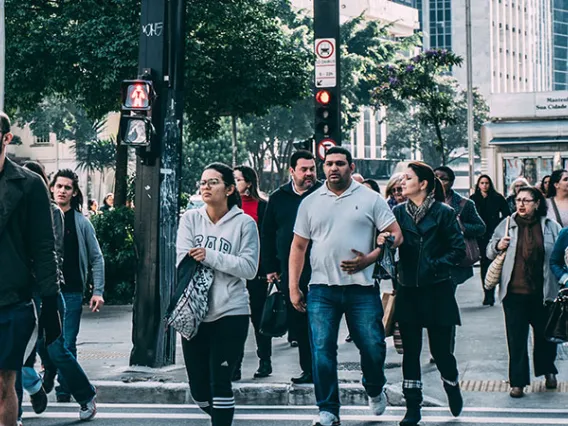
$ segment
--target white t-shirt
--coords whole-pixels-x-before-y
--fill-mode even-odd
[[[367,255],[375,249],[375,229],[383,230],[397,220],[382,196],[363,185],[353,181],[349,187],[340,197],[329,190],[326,183],[302,201],[299,208],[294,229],[294,234],[312,241],[310,259],[312,270],[310,284],[341,285],[365,285],[370,286],[374,284],[372,276],[373,265],[360,272],[351,275],[341,270],[340,263],[345,260],[355,259],[356,255],[350,250],[354,249]]]

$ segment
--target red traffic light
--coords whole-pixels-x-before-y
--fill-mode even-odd
[[[136,83],[128,86],[127,94],[126,99],[125,106],[131,108],[148,108],[149,104],[150,92],[149,85],[142,83]]]
[[[331,93],[326,90],[321,90],[316,93],[316,97],[315,98],[318,103],[322,105],[328,105],[331,101]]]

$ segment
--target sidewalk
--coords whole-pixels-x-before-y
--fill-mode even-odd
[[[128,366],[131,347],[132,306],[107,306],[99,313],[84,312],[78,343],[78,357],[87,374],[97,387],[100,402],[131,403],[187,403],[191,401],[178,337],[176,365],[160,369]],[[543,391],[543,380],[533,382],[534,391],[521,400],[514,400],[508,396],[507,375],[508,359],[501,305],[490,307],[481,306],[482,293],[476,268],[476,277],[459,287],[458,294],[463,326],[458,328],[456,351],[466,405],[471,406],[541,408],[539,407],[564,407],[568,390],[568,360],[557,360],[560,386],[558,391]],[[285,337],[273,340],[273,375],[264,379],[252,379],[258,365],[255,350],[254,336],[251,326],[243,364],[243,380],[234,384],[237,404],[270,405],[310,405],[315,403],[312,386],[291,386],[290,378],[299,374],[297,349],[290,347]],[[367,403],[364,391],[360,383],[361,375],[358,351],[353,343],[346,343],[347,328],[343,322],[339,337],[338,371],[341,384],[343,405],[362,405]],[[423,353],[423,380],[427,406],[447,405],[437,368],[431,363],[426,338]],[[402,372],[401,367],[402,356],[397,354],[389,337],[386,363],[387,393],[390,405],[404,405],[401,393]],[[382,288],[391,290],[388,281]]]

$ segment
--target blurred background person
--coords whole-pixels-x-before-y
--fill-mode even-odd
[[[562,169],[560,170],[555,170],[551,176],[548,188],[546,204],[547,204],[547,217],[559,223],[562,228],[568,226],[568,172]]]
[[[109,193],[104,197],[103,202],[103,206],[101,206],[100,211],[100,212],[104,212],[108,211],[112,209],[114,205],[114,195],[113,193]]]
[[[87,214],[85,214],[89,217],[99,214],[98,207],[98,202],[95,200],[97,199],[89,199],[88,201],[87,210]]]
[[[263,270],[261,261],[257,275],[254,280],[247,280],[247,289],[249,293],[251,312],[251,320],[254,328],[259,364],[258,370],[254,374],[254,378],[261,378],[269,376],[272,372],[271,356],[272,352],[271,348],[272,342],[271,337],[264,336],[260,332],[260,326],[263,310],[267,295],[267,287],[266,274]],[[254,219],[260,234],[262,227],[262,223],[266,209],[267,203],[260,195],[258,177],[256,172],[253,168],[243,165],[235,168],[234,173],[236,184],[236,188],[241,197],[243,211]],[[242,361],[242,355],[233,375],[233,380],[240,380],[242,375],[241,371]]]
[[[495,302],[495,289],[485,290],[484,283],[488,268],[491,262],[486,255],[486,248],[498,224],[505,218],[510,215],[508,204],[504,197],[496,191],[491,178],[487,175],[481,175],[478,179],[475,189],[475,193],[471,197],[475,204],[479,214],[486,226],[486,231],[484,235],[478,238],[481,257],[480,263],[481,281],[484,294],[483,305],[488,306],[493,306]]]
[[[509,369],[510,397],[519,398],[524,395],[524,387],[530,384],[530,372],[527,342],[529,335],[529,327],[533,328],[533,360],[536,377],[544,375],[546,388],[553,389],[557,387],[555,360],[557,351],[556,344],[547,341],[544,336],[545,327],[548,316],[548,308],[545,303],[554,301],[560,288],[557,279],[551,270],[550,260],[554,245],[561,228],[556,222],[547,217],[547,208],[544,197],[538,189],[531,187],[522,187],[516,195],[517,212],[512,215],[507,236],[507,220],[502,221],[496,229],[487,247],[487,258],[494,259],[502,250],[507,250],[499,286],[499,296],[503,306],[509,354]]]
[[[403,195],[401,181],[404,173],[397,173],[392,175],[387,184],[385,194],[387,201],[388,205],[393,209],[397,204],[400,204],[406,201],[406,197]]]
[[[517,193],[520,188],[530,186],[529,182],[523,177],[517,177],[511,184],[509,188],[509,194],[506,199],[507,203],[508,203],[509,211],[512,213],[516,212],[516,205],[515,201]]]
[[[365,179],[360,173],[355,173],[352,175],[352,179],[357,182],[359,183],[363,183]]]
[[[550,181],[550,175],[545,175],[542,179],[539,185],[539,188],[545,197],[547,197],[548,189]]]

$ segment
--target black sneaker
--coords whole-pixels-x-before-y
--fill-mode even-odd
[[[240,381],[242,377],[242,373],[240,369],[236,369],[238,370],[235,370],[231,379],[231,381],[235,382],[236,381]]]
[[[272,369],[271,360],[269,359],[261,359],[259,363],[259,367],[257,371],[255,372],[253,377],[256,378],[263,378],[268,377],[271,373],[272,375]]]
[[[57,375],[57,371],[55,370],[51,370],[45,369],[43,375],[43,387],[46,393],[47,394],[51,393],[54,387],[56,375]]]
[[[41,414],[46,410],[48,403],[48,399],[45,391],[42,386],[38,392],[30,396],[32,406],[33,410],[36,414]]]

